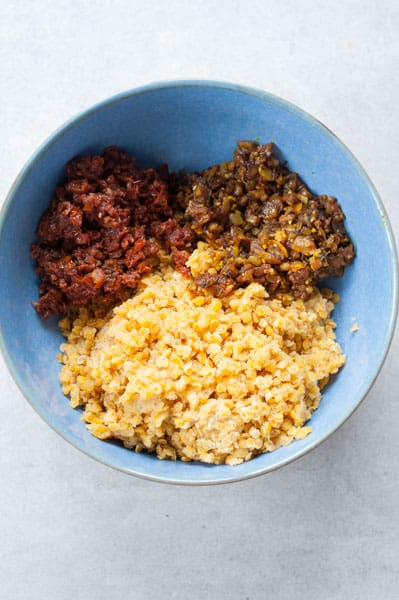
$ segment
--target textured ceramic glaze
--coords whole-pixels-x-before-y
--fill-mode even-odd
[[[377,375],[386,354],[393,331],[397,305],[397,265],[395,251],[387,216],[369,179],[357,161],[339,140],[320,123],[296,107],[264,92],[223,83],[201,81],[154,84],[118,95],[81,114],[59,129],[35,154],[22,171],[11,191],[3,209],[0,234],[0,284],[1,288],[0,319],[1,339],[5,358],[18,385],[32,405],[50,426],[78,448],[100,461],[131,474],[173,483],[223,483],[262,474],[288,463],[316,446],[340,426],[360,403]],[[357,258],[343,278],[328,283],[342,296],[334,314],[337,325],[337,337],[347,357],[347,363],[325,392],[320,406],[310,421],[313,431],[307,438],[238,466],[211,466],[195,463],[162,461],[145,454],[137,454],[116,444],[102,442],[90,435],[77,410],[71,409],[61,390],[58,380],[59,367],[56,358],[62,339],[54,317],[44,322],[35,312],[30,302],[38,297],[38,281],[28,254],[38,220],[49,201],[54,187],[62,179],[65,163],[76,154],[98,152],[108,145],[117,144],[136,156],[140,166],[154,166],[166,161],[171,169],[199,169],[230,158],[237,139],[259,139],[263,142],[274,141],[290,169],[298,171],[312,191],[336,196],[347,215],[347,227],[356,245]],[[360,326],[357,332],[349,331],[355,322]]]

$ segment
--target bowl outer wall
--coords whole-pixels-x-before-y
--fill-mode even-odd
[[[153,84],[120,94],[101,103],[75,117],[56,131],[30,159],[15,182],[3,207],[0,226],[0,282],[3,300],[0,310],[1,345],[9,368],[21,391],[50,426],[82,451],[104,463],[128,473],[151,479],[173,483],[203,484],[235,481],[262,474],[287,464],[318,445],[343,423],[363,399],[381,368],[393,334],[397,307],[397,261],[392,232],[382,202],[363,169],[342,143],[318,121],[293,105],[264,92],[230,84],[204,81],[184,81]],[[33,312],[30,302],[37,294],[37,281],[32,263],[27,257],[38,218],[47,205],[53,188],[62,177],[65,162],[77,153],[97,151],[112,143],[125,146],[145,166],[158,164],[167,160],[172,168],[198,169],[229,158],[237,139],[259,137],[264,142],[273,139],[293,170],[297,170],[313,191],[337,196],[347,216],[347,227],[355,242],[358,257],[342,279],[330,283],[342,295],[335,313],[338,340],[347,356],[347,365],[325,392],[320,407],[312,417],[313,433],[305,439],[235,467],[164,461],[143,454],[138,455],[113,444],[106,444],[89,435],[77,412],[71,410],[60,389],[55,359],[61,339],[54,318],[44,322]],[[360,330],[355,335],[349,331],[354,322],[359,322]],[[48,369],[53,359],[54,369]]]

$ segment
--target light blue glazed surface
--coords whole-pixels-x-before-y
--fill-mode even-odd
[[[79,115],[56,132],[35,154],[18,177],[3,208],[0,233],[0,325],[2,348],[9,367],[19,387],[40,415],[62,436],[90,456],[128,473],[166,482],[203,484],[233,481],[261,474],[279,467],[299,457],[323,441],[353,412],[369,389],[383,362],[393,331],[397,305],[397,261],[390,226],[376,192],[364,171],[344,145],[316,120],[294,106],[264,92],[223,83],[194,81],[154,84],[116,96]],[[347,215],[346,225],[356,245],[357,258],[342,279],[329,283],[342,297],[334,313],[337,337],[347,357],[346,365],[325,392],[319,408],[310,421],[314,431],[305,439],[235,467],[164,461],[145,454],[137,454],[115,444],[102,442],[91,436],[81,420],[79,411],[71,409],[58,384],[59,367],[56,358],[62,338],[54,318],[44,321],[37,316],[31,304],[38,294],[38,282],[29,253],[38,219],[48,204],[55,186],[63,177],[65,163],[77,154],[98,152],[108,145],[117,144],[136,156],[140,166],[153,166],[167,161],[171,170],[183,168],[187,170],[199,169],[230,158],[237,139],[273,140],[291,169],[297,171],[313,191],[336,196]],[[357,322],[360,329],[354,334],[349,330]]]

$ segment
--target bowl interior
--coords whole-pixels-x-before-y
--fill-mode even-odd
[[[340,142],[322,125],[295,107],[264,93],[222,84],[190,82],[186,83],[155,85],[121,95],[94,107],[59,130],[34,156],[17,179],[4,210],[0,240],[0,266],[2,298],[0,309],[0,323],[6,359],[19,386],[43,418],[62,435],[82,450],[110,465],[128,472],[160,480],[185,483],[202,483],[230,481],[265,472],[288,462],[318,444],[343,422],[360,402],[379,370],[391,337],[396,307],[396,274],[395,253],[387,219],[370,182],[358,163]],[[313,433],[303,440],[235,467],[164,461],[145,454],[137,454],[116,444],[101,442],[89,434],[77,410],[72,410],[60,389],[56,356],[62,339],[55,318],[44,321],[37,316],[31,304],[37,297],[38,281],[28,254],[36,226],[51,197],[55,185],[63,179],[65,162],[77,154],[98,152],[108,145],[117,144],[136,156],[140,166],[154,166],[167,161],[171,169],[199,169],[230,158],[237,139],[258,139],[264,142],[273,140],[292,171],[296,170],[314,192],[336,196],[347,215],[346,225],[356,245],[357,258],[343,278],[329,283],[342,296],[333,316],[337,323],[337,338],[347,357],[347,363],[333,382],[325,391],[320,406],[311,419]],[[356,322],[359,326],[357,333],[351,333],[350,328]]]

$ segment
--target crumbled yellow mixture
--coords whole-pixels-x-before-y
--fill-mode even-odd
[[[115,308],[104,318],[95,317],[84,308],[72,323],[66,318],[60,323],[67,340],[61,347],[60,360],[63,364],[60,377],[64,393],[70,396],[72,407],[84,406],[83,418],[92,434],[101,439],[117,438],[127,447],[154,452],[162,459],[200,460],[209,463],[238,464],[260,453],[270,451],[308,434],[312,429],[304,425],[319,404],[321,387],[344,363],[344,356],[334,338],[334,324],[330,317],[335,303],[318,292],[307,301],[293,299],[288,305],[277,299],[270,300],[262,286],[252,282],[246,289],[238,289],[226,298],[218,299],[203,291],[194,290],[192,283],[167,265],[162,270],[143,279],[136,295]],[[202,257],[199,248],[190,260],[193,264]]]

